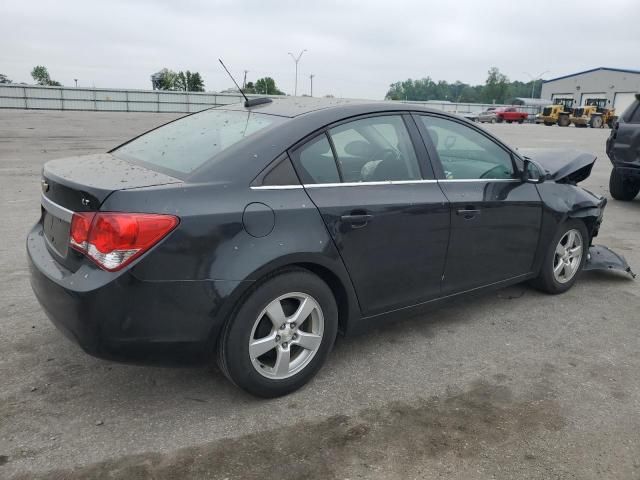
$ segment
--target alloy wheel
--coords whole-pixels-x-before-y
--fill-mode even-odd
[[[581,264],[583,252],[583,242],[581,233],[575,229],[571,229],[564,234],[556,247],[553,262],[553,275],[555,280],[559,283],[563,284],[571,280],[577,272]]]
[[[318,302],[310,295],[299,292],[293,292],[281,296],[270,302],[254,322],[249,341],[249,355],[253,366],[262,375],[273,380],[280,380],[293,376],[309,364],[318,351],[322,342],[324,330],[324,318],[322,310]]]

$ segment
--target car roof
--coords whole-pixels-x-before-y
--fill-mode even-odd
[[[438,110],[431,109],[420,104],[414,104],[402,102],[362,100],[354,99],[320,98],[310,97],[283,97],[279,98],[272,98],[272,102],[246,108],[243,103],[232,104],[221,107],[216,107],[227,110],[246,111],[291,118],[317,111],[331,109],[338,116],[343,112],[353,111],[355,107],[359,110],[384,111],[412,110],[419,111],[442,112]]]
[[[297,97],[274,98],[272,102],[245,108],[243,103],[226,105],[212,108],[230,111],[249,112],[280,117],[281,121],[275,122],[273,126],[254,133],[248,138],[217,154],[215,162],[208,162],[193,172],[187,181],[200,182],[212,181],[245,184],[250,183],[254,177],[276,158],[324,129],[330,124],[363,115],[391,112],[424,112],[455,119],[461,122],[469,122],[461,116],[426,107],[422,104],[399,102],[325,98]]]

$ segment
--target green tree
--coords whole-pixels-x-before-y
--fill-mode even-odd
[[[485,103],[499,103],[497,104],[505,103],[509,88],[509,81],[506,75],[502,74],[497,67],[491,67],[488,72],[488,76],[483,91],[483,99]]]
[[[204,92],[204,84],[199,72],[191,72],[187,70],[186,73],[181,71],[177,75],[175,79],[174,89],[177,90],[199,92]]]
[[[259,94],[274,95],[284,95],[284,92],[280,91],[277,87],[275,82],[273,78],[269,77],[264,77],[256,80],[255,85],[255,93]]]
[[[1,74],[0,72],[0,84],[8,84],[13,82],[4,74]]]
[[[177,90],[178,74],[174,71],[170,70],[166,68],[164,68],[158,72],[159,76],[159,80],[157,85],[158,89],[163,90]]]
[[[425,101],[449,101],[459,103],[505,103],[517,97],[530,97],[532,85],[534,89],[534,96],[540,96],[541,81],[537,81],[534,86],[531,81],[526,83],[519,81],[509,82],[508,78],[500,72],[497,68],[493,67],[490,71],[485,85],[472,85],[459,81],[451,83],[441,80],[436,82],[429,77],[415,80],[409,79],[391,84],[385,98],[392,100]]]
[[[256,93],[255,86],[253,82],[249,81],[249,83],[248,81],[243,89],[242,89],[245,94],[254,94]]]
[[[39,65],[34,67],[31,73],[31,75],[38,85],[51,86],[62,86],[59,82],[52,80],[46,67]]]

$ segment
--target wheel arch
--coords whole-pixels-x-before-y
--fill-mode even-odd
[[[294,254],[281,257],[270,262],[251,273],[245,282],[240,282],[234,291],[228,296],[226,308],[220,311],[222,318],[211,331],[211,340],[216,342],[225,325],[230,321],[241,304],[258,286],[274,276],[288,270],[303,269],[319,277],[326,283],[333,293],[338,309],[339,332],[346,335],[360,318],[360,309],[355,291],[341,259],[328,259],[321,255],[313,254]]]
[[[569,219],[581,220],[586,226],[589,236],[588,243],[590,245],[593,238],[598,235],[600,224],[602,217],[602,207],[592,207],[574,211],[568,212],[567,217]]]

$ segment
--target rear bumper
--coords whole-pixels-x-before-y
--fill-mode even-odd
[[[27,236],[27,248],[32,288],[45,313],[56,327],[89,354],[102,358],[133,363],[169,364],[205,362],[213,352],[213,348],[227,311],[225,307],[242,282],[222,281],[141,281],[128,271],[115,273],[103,271],[88,261],[75,272],[71,272],[55,261],[47,249],[41,225],[37,224]]]

